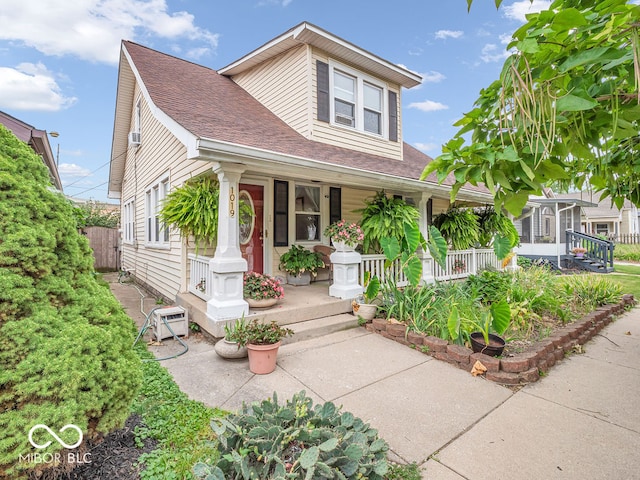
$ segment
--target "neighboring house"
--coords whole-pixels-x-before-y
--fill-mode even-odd
[[[610,243],[591,237],[594,233],[587,230],[584,221],[587,211],[597,209],[598,204],[587,200],[581,193],[557,194],[547,188],[541,197],[531,196],[527,205],[520,216],[514,220],[514,224],[520,236],[519,255],[533,259],[540,259],[548,261],[561,268],[572,266],[577,266],[598,271],[599,264],[594,268],[590,268],[591,265],[575,264],[571,251],[576,246],[588,246],[590,258],[597,257],[594,263],[611,264],[603,270],[608,271],[612,266],[612,257],[609,253]]]
[[[248,310],[242,298],[242,272],[247,269],[277,275],[280,255],[295,243],[310,247],[331,242],[322,234],[326,226],[342,217],[355,222],[360,216],[352,211],[364,206],[363,201],[382,189],[416,204],[421,214],[421,228],[426,232],[428,218],[449,208],[450,183],[439,185],[434,174],[425,181],[418,180],[430,158],[402,141],[402,89],[419,85],[422,77],[308,23],[302,23],[231,64],[217,71],[126,41],[122,41],[109,184],[109,197],[121,200],[123,237],[122,266],[148,287],[170,299],[187,290],[193,267],[193,247],[180,239],[178,232],[161,224],[157,214],[166,195],[192,177],[205,174],[217,175],[220,183],[219,238],[213,258],[206,266],[211,268],[211,296],[207,304],[207,317],[212,321],[239,317]],[[476,205],[494,201],[484,187],[461,188],[457,199]],[[256,215],[251,225],[239,225],[236,216],[238,196],[253,204]]]
[[[583,231],[592,235],[600,235],[615,239],[620,235],[627,235],[640,233],[638,221],[638,209],[631,201],[625,200],[623,206],[619,209],[612,203],[610,198],[600,200],[600,194],[589,192],[581,192],[572,194],[557,194],[557,197],[573,196],[586,200],[596,205],[592,207],[585,207],[582,212],[581,220]]]
[[[0,123],[13,133],[16,137],[29,145],[42,159],[45,165],[49,170],[50,179],[55,188],[62,192],[63,188],[58,171],[56,159],[53,155],[46,131],[38,129],[4,112],[0,111]]]

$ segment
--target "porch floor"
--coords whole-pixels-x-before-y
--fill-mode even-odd
[[[319,319],[323,319],[351,312],[351,301],[328,296],[329,286],[329,281],[312,282],[309,286],[300,286],[284,285],[285,296],[275,306],[268,308],[250,308],[249,313],[245,318],[249,320],[256,318],[261,321],[268,322],[275,320],[281,325],[292,325]],[[207,307],[205,301],[190,293],[181,293],[177,295],[176,302],[188,310],[190,320],[196,323],[206,332],[215,337],[220,337],[224,335],[218,327],[214,327],[207,317],[206,313]]]

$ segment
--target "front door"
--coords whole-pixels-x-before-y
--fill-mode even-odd
[[[243,256],[248,264],[248,271],[254,271],[258,273],[264,273],[264,230],[263,226],[264,206],[264,187],[259,185],[239,184],[239,200],[248,203],[255,214],[251,216],[241,214],[239,220],[240,226],[239,234],[240,240],[240,248]]]

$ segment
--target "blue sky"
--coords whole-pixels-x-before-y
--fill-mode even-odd
[[[54,154],[59,149],[59,171],[68,196],[107,201],[108,166],[110,158],[120,40],[125,39],[216,69],[223,67],[302,21],[308,21],[369,51],[421,74],[425,80],[422,85],[403,92],[403,139],[435,158],[441,147],[456,131],[452,124],[470,109],[480,90],[497,78],[506,54],[505,47],[511,33],[524,22],[524,14],[546,8],[550,2],[545,0],[505,0],[499,11],[492,0],[475,0],[469,14],[465,0],[398,0],[393,2],[350,0],[93,0],[0,0],[0,109],[42,130],[59,132],[59,137],[50,139]]]

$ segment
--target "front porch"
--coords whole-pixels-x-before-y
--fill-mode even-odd
[[[310,332],[315,328],[311,320],[323,319],[321,323],[331,331],[341,330],[357,324],[357,319],[351,315],[342,316],[352,311],[351,299],[340,299],[329,295],[331,283],[327,280],[312,282],[309,286],[299,287],[288,285],[284,282],[285,296],[276,306],[266,309],[250,309],[246,319],[251,320],[255,318],[268,322],[275,320],[282,325],[295,325],[296,339],[300,339],[299,330]],[[207,302],[212,298],[210,262],[213,258],[192,253],[188,255],[188,292],[179,294],[176,302],[189,310],[190,319],[198,323],[203,330],[215,337],[220,337],[224,334],[219,324],[214,328],[207,316]],[[423,255],[423,278],[429,278],[433,281],[444,281],[461,280],[486,268],[503,269],[503,262],[497,259],[493,249],[469,249],[460,251],[449,251],[446,260],[446,268],[440,268],[429,255]],[[385,269],[385,255],[362,255],[359,270],[360,285],[364,283],[365,272],[378,276],[383,281],[390,275],[396,278],[396,285],[401,287],[407,285],[407,281],[398,262]]]

